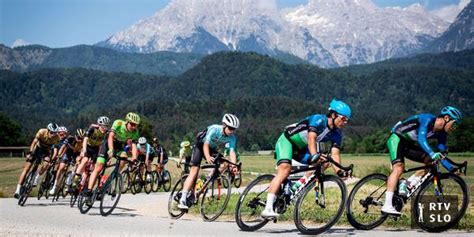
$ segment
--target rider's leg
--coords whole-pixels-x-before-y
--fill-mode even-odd
[[[62,178],[61,177],[64,172],[62,171],[65,169],[66,165],[66,163],[62,162],[61,162],[58,170],[57,170],[55,179],[53,187],[50,191],[51,196],[52,195],[55,194],[58,185],[58,181]]]
[[[387,188],[385,202],[382,208],[382,212],[395,215],[400,215],[401,213],[394,208],[392,201],[395,189],[401,175],[404,171],[405,166],[404,165],[404,158],[403,145],[400,138],[396,134],[392,134],[389,138],[387,142],[387,146],[389,151],[392,167],[392,171],[388,178],[387,183]]]
[[[28,157],[24,165],[24,167],[19,177],[19,178],[16,190],[14,196],[16,197],[14,198],[19,198],[20,190],[22,184],[23,186],[24,179],[32,165],[33,164],[31,163],[35,161],[30,161],[30,159],[33,159],[32,155]]]
[[[190,192],[190,191],[194,185],[196,178],[199,172],[200,167],[199,166],[195,166],[193,165],[188,176],[187,177],[184,183],[182,194],[181,198],[178,205],[178,208],[183,209],[187,209],[189,208],[187,205],[186,201],[187,197]]]
[[[94,169],[91,174],[88,185],[88,189],[90,192],[93,188],[96,180],[99,175],[99,174],[102,170],[106,162],[105,158],[101,157],[98,157],[97,161],[95,165]]]

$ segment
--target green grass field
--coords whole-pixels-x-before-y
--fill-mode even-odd
[[[343,155],[342,162],[345,165],[354,164],[354,177],[361,178],[369,174],[377,172],[389,174],[390,170],[390,165],[387,155],[379,154],[381,155]],[[12,197],[20,173],[24,163],[24,158],[2,158],[0,161],[0,197]],[[275,173],[275,161],[272,156],[242,156],[241,158],[243,165],[243,187],[256,178],[256,174]],[[472,194],[474,191],[474,168],[470,167],[467,173],[463,178],[469,186],[470,195],[470,202],[467,214],[462,220],[460,224],[460,229],[474,230],[474,210],[473,206],[474,198]],[[383,224],[386,226],[406,228],[410,225],[410,221],[409,216],[404,215],[397,221],[389,219]],[[474,164],[474,154],[451,154],[451,158],[457,162],[461,162],[467,160],[471,166]],[[223,218],[232,218],[235,211],[235,204],[239,195],[232,195],[229,205],[224,214]],[[176,162],[170,161],[167,167],[171,173],[173,178],[172,188],[181,171],[176,168]],[[292,208],[280,219],[284,220],[292,221],[293,216],[291,212]],[[339,221],[338,225],[349,225],[344,215]],[[418,166],[418,164],[407,160],[407,168]],[[348,185],[348,192],[352,189],[353,185]],[[191,212],[199,212],[197,209]],[[407,208],[404,213],[408,214]],[[410,174],[405,175],[407,178]]]

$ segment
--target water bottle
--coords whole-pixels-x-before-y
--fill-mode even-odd
[[[195,190],[197,191],[201,189],[204,183],[204,180],[201,178],[199,178],[196,182]]]
[[[407,194],[407,183],[406,179],[401,179],[399,183],[399,195],[404,196],[408,195]]]
[[[296,182],[292,185],[291,190],[294,192],[295,191],[301,186],[305,184],[307,180],[306,176],[304,176],[301,178]]]
[[[101,189],[107,180],[108,178],[108,175],[103,175],[101,178],[99,186]]]
[[[292,183],[290,180],[288,180],[285,185],[284,188],[284,195],[289,196],[292,194],[292,189],[291,191]]]

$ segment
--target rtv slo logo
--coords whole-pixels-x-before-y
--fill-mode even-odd
[[[435,227],[440,224],[443,225],[452,221],[455,217],[458,212],[458,196],[446,196],[442,197],[434,196],[423,196],[420,202],[415,204],[413,200],[412,204],[412,208],[417,208],[416,212],[419,214],[416,218],[413,211],[412,218],[412,228],[417,228],[416,222],[421,223],[426,226],[431,226]]]

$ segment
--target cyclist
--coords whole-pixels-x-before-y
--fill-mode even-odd
[[[77,156],[79,155],[82,148],[82,144],[85,133],[84,129],[76,129],[76,136],[68,136],[61,148],[59,153],[64,155],[62,156],[59,168],[56,173],[55,180],[53,187],[48,194],[54,195],[58,186],[58,181],[61,179],[62,175],[66,169],[69,164],[74,164]]]
[[[168,161],[168,156],[164,147],[159,143],[158,138],[154,137],[153,139],[153,143],[152,144],[155,151],[155,153],[157,157],[157,162],[156,171],[161,174],[164,168],[164,166]]]
[[[73,177],[74,177],[73,185],[76,185],[83,173],[87,163],[90,159],[95,165],[99,149],[107,133],[110,120],[107,116],[102,116],[97,119],[97,124],[91,124],[88,129],[83,140],[81,153],[78,162],[80,162],[76,169]]]
[[[141,136],[138,140],[137,150],[138,152],[138,159],[143,162],[144,162],[146,167],[147,171],[151,172],[151,164],[153,161],[155,154],[154,155],[154,150],[147,142],[146,138]],[[146,177],[147,181],[151,181],[151,176],[149,173]]]
[[[86,197],[87,197],[86,202],[89,206],[91,203],[91,199],[92,189],[99,174],[102,170],[109,159],[115,156],[126,158],[128,157],[124,150],[127,141],[132,141],[132,160],[137,160],[137,150],[136,143],[139,137],[139,132],[137,128],[140,123],[140,117],[137,113],[129,112],[126,116],[125,121],[120,119],[115,120],[110,130],[106,136],[106,140],[102,143],[96,163],[93,171],[91,175],[89,180],[88,187],[85,191]],[[121,168],[125,163],[126,162],[121,162]]]
[[[39,129],[37,133],[30,146],[29,151],[26,156],[26,161],[23,169],[20,175],[14,197],[18,199],[20,196],[20,189],[23,184],[26,175],[34,162],[38,160],[43,159],[49,163],[50,151],[51,146],[59,142],[59,137],[57,133],[58,125],[54,123],[49,123],[45,129]],[[36,185],[39,178],[38,174],[34,180]]]
[[[189,164],[191,160],[191,153],[192,151],[190,142],[186,140],[186,141],[181,142],[180,147],[181,147],[179,151],[179,160],[177,163],[177,167],[180,168],[183,160],[185,161],[184,167],[184,171],[186,174],[189,173]]]
[[[292,124],[286,127],[275,145],[275,156],[277,160],[277,173],[270,185],[267,196],[267,200],[265,208],[260,215],[265,218],[275,218],[280,215],[274,212],[273,205],[276,199],[276,195],[280,188],[280,185],[286,180],[289,175],[291,170],[293,155],[297,153],[297,158],[300,163],[309,164],[316,162],[320,157],[319,143],[324,142],[332,142],[331,153],[332,157],[336,162],[340,163],[340,149],[342,142],[342,134],[341,130],[352,117],[351,107],[341,100],[333,99],[330,103],[328,114],[314,114],[307,117],[298,123]],[[345,172],[333,166],[336,173],[341,177],[346,176]]]
[[[226,113],[222,119],[222,125],[215,124],[209,126],[203,131],[198,134],[196,144],[192,149],[191,168],[189,175],[184,184],[181,198],[177,207],[180,209],[189,209],[186,202],[187,197],[194,184],[199,171],[203,156],[209,164],[213,164],[215,159],[213,155],[217,154],[218,145],[222,146],[229,142],[230,156],[231,160],[234,164],[236,161],[236,154],[235,152],[237,140],[235,133],[235,129],[239,127],[240,123],[238,118],[235,115]],[[237,169],[234,165],[231,170],[235,173],[237,173]]]
[[[48,167],[54,162],[55,164],[54,170],[57,171],[59,167],[59,163],[61,162],[56,162],[58,157],[62,157],[62,155],[64,155],[59,153],[60,149],[64,143],[67,137],[68,133],[68,129],[64,126],[59,126],[57,130],[60,139],[58,143],[53,145],[52,148],[52,152],[51,159],[53,162],[52,161],[49,165],[48,163]]]
[[[392,171],[387,181],[387,189],[385,202],[381,210],[384,213],[391,215],[400,215],[401,213],[394,208],[392,202],[395,189],[399,179],[404,170],[404,157],[417,162],[428,164],[433,161],[443,158],[444,154],[447,150],[446,143],[447,134],[455,130],[462,120],[462,114],[460,110],[451,106],[447,106],[443,108],[438,116],[430,114],[420,114],[412,116],[405,120],[399,122],[392,128],[390,137],[387,142],[387,146],[389,151],[392,167]],[[420,178],[425,172],[423,169],[408,178],[407,182],[410,187],[414,186],[418,183]],[[438,152],[435,152],[428,143],[428,139],[437,139],[437,146]],[[440,161],[444,167],[451,171],[454,167],[446,160]],[[405,184],[401,184],[398,192],[402,195],[407,193],[407,188]]]

